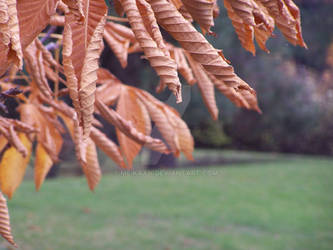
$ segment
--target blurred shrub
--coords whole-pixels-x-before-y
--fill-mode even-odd
[[[222,125],[223,124],[219,121],[214,121],[210,119],[209,120],[205,120],[200,123],[198,127],[197,125],[192,131],[196,144],[197,147],[220,147],[225,146],[231,143],[231,139],[225,134]]]
[[[323,96],[318,95],[316,86],[319,77],[304,67],[298,66],[295,63],[283,61],[276,58],[272,60],[267,57],[252,63],[247,63],[246,74],[250,82],[256,83],[255,87],[259,97],[260,106],[263,112],[262,115],[252,112],[241,110],[234,113],[232,120],[225,125],[226,132],[233,140],[233,145],[239,148],[298,153],[329,154],[333,154],[333,139],[332,132],[333,120],[331,119],[333,107],[332,102],[329,98],[323,102]]]

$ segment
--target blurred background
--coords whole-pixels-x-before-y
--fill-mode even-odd
[[[100,161],[104,175],[101,183],[93,195],[89,193],[83,177],[72,177],[82,175],[81,169],[75,160],[73,146],[68,135],[60,157],[63,161],[53,167],[49,177],[60,177],[46,182],[39,193],[33,193],[32,172],[27,174],[27,178],[9,205],[12,217],[14,235],[22,249],[333,249],[333,18],[333,3],[329,0],[295,0],[301,11],[303,36],[309,50],[293,46],[285,40],[279,31],[275,30],[275,37],[270,39],[267,44],[270,54],[258,49],[256,57],[242,48],[223,6],[213,29],[217,36],[208,38],[216,48],[223,49],[224,54],[231,62],[237,73],[256,90],[263,114],[237,108],[221,94],[216,92],[220,113],[218,121],[213,121],[209,115],[197,87],[190,87],[183,81],[184,104],[178,105],[168,91],[158,94],[154,91],[159,78],[140,54],[130,54],[128,68],[122,69],[118,61],[107,46],[102,54],[101,65],[108,69],[126,84],[141,87],[177,109],[190,128],[195,140],[194,162],[174,158],[143,150],[135,161],[133,171],[125,172],[118,169],[112,161],[99,151]],[[110,127],[107,134],[116,141],[115,133]],[[159,136],[155,130],[152,136]]]

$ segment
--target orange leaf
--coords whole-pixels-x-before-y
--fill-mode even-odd
[[[19,137],[21,141],[28,151],[28,156],[24,157],[13,147],[11,147],[5,151],[0,164],[0,183],[2,192],[11,198],[13,194],[20,184],[23,179],[25,172],[27,166],[30,158],[32,144],[28,139],[24,133],[19,133]]]
[[[132,122],[126,120],[115,111],[112,109],[110,109],[104,104],[99,100],[96,100],[96,106],[99,111],[105,120],[106,120],[112,124],[123,133],[131,139],[138,143],[147,147],[153,150],[164,153],[168,153],[168,150],[166,146],[161,140],[153,138],[144,134],[140,132],[133,126]],[[144,130],[147,129],[145,125]],[[127,159],[131,161],[131,158]]]
[[[8,140],[2,135],[0,135],[0,151],[1,153],[3,149],[7,146],[8,142]]]
[[[36,149],[36,155],[34,173],[35,171],[35,182],[36,190],[38,191],[43,183],[46,176],[52,166],[53,163],[51,158],[50,157],[47,153],[43,146],[39,143],[38,142]]]
[[[145,122],[142,111],[139,105],[134,91],[129,88],[122,86],[119,99],[117,105],[117,112],[126,120],[131,122],[138,132],[145,134],[146,132]],[[139,144],[128,137],[117,128],[116,131],[120,147],[120,149],[124,156],[127,162],[130,167],[132,166],[132,162],[143,146]]]

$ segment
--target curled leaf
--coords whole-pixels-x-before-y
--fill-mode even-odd
[[[16,247],[17,247],[16,243],[15,243],[11,232],[10,219],[8,211],[7,203],[6,199],[0,191],[0,232],[1,236],[5,239],[11,244]]]
[[[166,146],[161,140],[152,138],[152,137],[144,135],[144,134],[140,132],[136,129],[135,128],[132,123],[128,121],[123,118],[115,111],[109,108],[99,100],[96,100],[96,106],[101,114],[106,120],[112,124],[123,133],[131,139],[138,143],[158,152],[167,153],[168,151],[167,147]]]
[[[218,109],[216,103],[215,96],[214,85],[204,70],[201,65],[196,62],[188,55],[189,61],[192,69],[196,77],[198,86],[202,96],[205,104],[211,116],[214,120],[217,120],[218,116]]]
[[[137,41],[139,42],[140,46],[143,50],[145,55],[150,62],[152,66],[160,77],[162,82],[174,93],[177,98],[177,102],[181,102],[181,86],[178,78],[176,66],[175,62],[169,57],[164,54],[162,50],[158,47],[156,43],[150,35],[145,26],[142,18],[137,6],[135,0],[122,0],[121,3],[126,14]]]
[[[121,155],[121,153],[117,145],[111,140],[103,133],[99,130],[93,127],[90,135],[92,139],[99,148],[122,168],[127,168],[125,163]]]
[[[86,157],[86,162],[82,162],[81,164],[82,168],[87,180],[88,185],[91,191],[93,191],[99,182],[101,178],[101,171],[98,160],[96,148],[95,144],[90,138],[87,140],[86,151],[85,149],[86,153],[85,159]]]
[[[214,0],[182,0],[183,3],[186,8],[186,9],[191,15],[196,22],[198,22],[204,34],[210,31],[211,26],[215,25],[214,24],[213,17]]]
[[[128,49],[130,45],[130,40],[115,33],[113,31],[109,24],[111,23],[107,23],[105,26],[104,33],[103,37],[114,53],[117,57],[120,62],[121,65],[124,69],[127,65]]]
[[[192,58],[203,66],[206,71],[211,73],[218,79],[223,81],[228,85],[236,88],[243,84],[234,72],[233,67],[226,62],[205,38],[202,34],[197,31],[176,9],[174,5],[165,0],[151,0],[150,2],[158,22],[173,38],[177,40],[184,49],[189,52]]]
[[[11,63],[14,63],[21,70],[23,65],[22,58],[23,58],[20,38],[17,7],[16,4],[16,0],[8,0],[4,1],[0,4],[0,52],[1,50],[0,57],[0,75],[6,70]]]

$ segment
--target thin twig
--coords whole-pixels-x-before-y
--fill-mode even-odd
[[[50,34],[49,37],[57,39],[62,39],[62,35],[61,34],[57,34],[53,33],[54,34]],[[39,37],[43,37],[47,36],[47,33],[41,33],[40,32]]]
[[[43,37],[42,37],[41,41],[42,43],[46,41],[50,36],[50,35],[54,33],[57,27],[55,26],[51,26],[48,30],[45,36]]]
[[[57,66],[55,70],[56,70],[56,74],[55,91],[55,100],[59,99],[58,98],[59,86],[59,66],[58,66]],[[60,65],[59,64],[59,55],[60,51],[59,46],[57,46],[57,47],[55,51],[55,59],[57,63],[57,65]],[[59,45],[59,39],[58,42],[55,44],[57,45]]]
[[[128,22],[128,18],[125,18],[113,16],[109,16],[105,17],[109,20],[114,21],[124,22]]]

